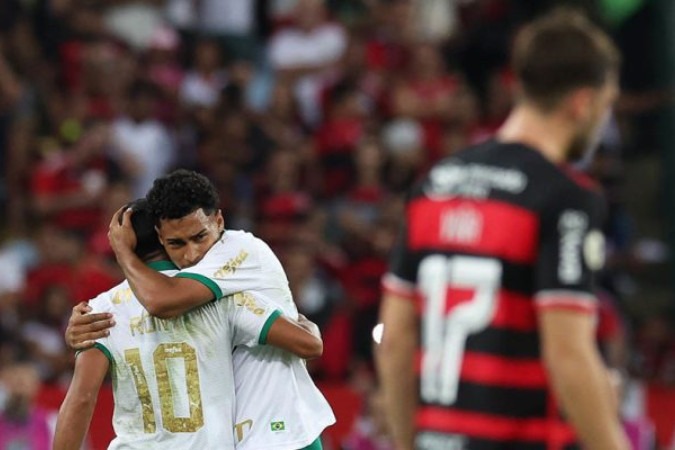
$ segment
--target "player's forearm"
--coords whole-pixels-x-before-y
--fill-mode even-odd
[[[587,450],[628,450],[628,445],[620,424],[615,406],[611,396],[611,390],[605,370],[599,357],[596,353],[589,351],[584,353],[551,355],[548,361],[549,374],[555,391],[569,420],[576,430],[580,440]]]
[[[408,450],[413,448],[414,434],[414,413],[417,401],[415,379],[413,368],[412,348],[406,343],[401,342],[400,345],[385,340],[378,349],[376,357],[383,396],[385,414],[388,426],[397,450]]]
[[[95,395],[91,394],[74,393],[69,391],[60,409],[57,421],[52,450],[79,450],[81,447],[92,417],[97,398]]]
[[[322,340],[321,332],[317,324],[309,320],[303,315],[299,315],[297,322],[298,325],[318,339]]]
[[[138,258],[132,250],[122,249],[116,253],[117,259],[132,290],[139,301],[150,314],[162,318],[176,317],[201,304],[205,303],[211,299],[194,299],[180,286],[182,280],[166,276],[154,270]]]
[[[303,359],[314,359],[320,357],[323,352],[323,341],[312,332],[308,330],[298,322],[280,316],[272,325],[267,336],[267,344],[283,349],[290,352]]]

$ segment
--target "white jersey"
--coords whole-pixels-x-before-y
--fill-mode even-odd
[[[209,450],[235,449],[233,432],[235,405],[232,352],[235,345],[255,345],[266,338],[266,334],[280,312],[248,293],[237,293],[195,309],[177,318],[165,320],[150,316],[134,296],[127,282],[123,283],[89,302],[95,312],[112,312],[117,323],[108,337],[100,339],[94,345],[110,359],[113,382],[114,405],[113,425],[116,436],[108,449],[186,449]],[[175,266],[167,261],[149,264],[168,275],[176,274]]]
[[[237,346],[233,356],[236,387],[236,415],[235,436],[238,450],[296,450],[307,446],[317,439],[325,428],[335,423],[335,418],[329,405],[310,377],[304,360],[285,351],[269,346],[252,346],[245,344]],[[211,289],[216,297],[229,295],[241,291],[251,292],[262,298],[289,317],[297,319],[298,315],[283,268],[271,249],[262,241],[248,232],[227,230],[198,264],[180,272],[177,276],[198,280]]]

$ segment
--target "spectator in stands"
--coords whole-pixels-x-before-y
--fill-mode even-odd
[[[71,297],[70,291],[65,286],[51,285],[44,291],[34,318],[29,319],[22,325],[22,337],[27,346],[30,359],[35,362],[41,380],[51,382],[59,381],[66,383],[70,372],[72,363],[72,356],[65,345],[63,335],[72,305],[75,303]]]
[[[322,184],[321,194],[326,198],[331,198],[344,193],[351,185],[354,173],[353,155],[366,130],[366,116],[361,94],[355,85],[346,82],[333,88],[330,97],[330,105],[327,116],[322,126],[315,133],[315,157],[321,172]]]
[[[412,59],[405,76],[397,85],[393,94],[393,111],[396,115],[417,120],[421,123],[424,133],[424,146],[428,153],[425,156],[425,162],[430,164],[436,161],[440,155],[440,142],[442,129],[446,123],[455,118],[458,113],[457,103],[455,97],[463,82],[459,76],[445,68],[438,48],[430,44],[422,43],[415,46]]]
[[[62,134],[66,140],[71,139],[75,141],[72,145],[47,142],[43,149],[43,154],[41,160],[32,171],[31,182],[32,206],[37,217],[52,222],[60,227],[87,235],[92,232],[100,220],[101,202],[110,179],[114,177],[115,167],[106,156],[104,151],[109,142],[108,128],[104,123],[93,125],[80,136],[79,125],[75,129],[74,134],[70,135],[69,128],[62,128]]]
[[[144,76],[160,90],[160,106],[159,117],[163,122],[175,125],[178,117],[179,92],[185,76],[185,70],[180,63],[179,54],[181,43],[178,33],[168,26],[163,26],[154,30],[147,52],[145,53]]]
[[[289,149],[278,149],[271,154],[267,165],[266,184],[262,186],[258,195],[258,235],[273,248],[286,244],[293,237],[295,226],[305,219],[312,206],[312,197],[302,187],[304,165],[300,155]]]
[[[401,193],[416,180],[425,166],[426,159],[424,144],[424,131],[420,123],[411,119],[397,119],[382,126],[382,143],[386,156],[386,162],[384,172],[384,181],[387,187],[393,192]]]
[[[180,96],[183,104],[188,108],[207,108],[214,107],[218,100],[220,91],[224,88],[227,82],[227,77],[223,65],[221,50],[217,42],[212,39],[203,39],[197,42],[194,52],[194,61],[193,66],[187,73],[182,83]]]
[[[50,288],[57,286],[65,288],[73,302],[85,301],[114,286],[119,280],[119,272],[112,270],[104,261],[86,251],[84,240],[76,233],[59,228],[51,224],[46,223],[41,225],[40,229],[37,233],[37,244],[40,254],[40,261],[38,265],[28,272],[25,284],[26,288],[23,294],[25,306],[39,312],[47,305],[41,302]]]
[[[394,450],[394,447],[389,436],[383,410],[382,394],[376,386],[372,386],[366,393],[366,399],[362,410],[353,425],[351,430],[343,442],[343,450]]]
[[[304,122],[313,127],[320,123],[321,118],[320,103],[320,92],[331,70],[343,55],[347,45],[347,37],[344,30],[340,24],[328,22],[326,9],[322,0],[298,0],[294,10],[292,26],[281,30],[273,36],[269,44],[269,55],[273,68],[277,71],[279,76],[292,82],[294,86],[294,91],[300,105],[300,111]]]
[[[38,450],[49,450],[51,446],[51,433],[45,412],[35,406],[34,402],[40,386],[40,381],[37,371],[31,364],[23,362],[14,364],[0,370],[0,394],[4,394],[4,398],[0,402],[0,449],[5,450],[23,449]]]
[[[163,124],[156,120],[156,111],[159,91],[152,85],[138,80],[129,89],[126,96],[127,108],[127,114],[118,118],[112,126],[112,132],[115,145],[111,148],[113,157],[131,179],[132,187],[132,196],[138,198],[143,197],[152,185],[153,180],[167,172],[172,166],[176,158],[176,151],[173,138]]]
[[[300,313],[304,315],[311,321],[315,323],[322,329],[326,328],[334,311],[343,301],[343,295],[340,285],[333,279],[317,264],[316,255],[316,250],[300,242],[294,242],[286,246],[282,253],[282,262],[286,270],[293,297]]]

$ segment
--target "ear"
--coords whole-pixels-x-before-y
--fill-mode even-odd
[[[216,212],[216,221],[218,228],[218,229],[221,233],[224,229],[224,218],[222,212],[222,210],[218,209]]]
[[[160,229],[156,224],[154,228],[157,234],[158,238],[159,241],[162,246],[165,246],[165,244],[163,240],[162,233],[161,235]]]
[[[588,117],[592,115],[594,108],[594,101],[597,94],[594,88],[579,88],[570,93],[567,100],[568,112],[574,120],[583,120],[588,119]]]

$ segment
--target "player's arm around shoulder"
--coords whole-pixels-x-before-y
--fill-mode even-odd
[[[102,351],[92,349],[79,354],[76,359],[74,375],[65,398],[59,411],[54,439],[53,450],[79,450],[82,444],[91,420],[96,403],[100,387],[109,368],[109,361]]]
[[[297,321],[282,315],[281,311],[265,297],[256,292],[239,292],[218,301],[218,305],[227,312],[233,329],[233,346],[244,345],[248,346],[261,345],[271,345],[287,351],[305,359],[311,359],[321,356],[323,349],[323,343],[317,326],[301,316]]]
[[[195,308],[238,292],[254,289],[261,283],[259,258],[257,247],[249,242],[231,242],[226,246],[220,241],[215,244],[198,264],[180,271],[172,277],[158,274],[144,280],[148,283],[133,288],[139,299],[150,314],[162,318],[171,318],[179,316]],[[146,272],[143,277],[149,277]],[[160,279],[156,275],[165,277]]]
[[[154,270],[138,259],[135,255],[131,254],[125,261],[124,272],[137,299],[151,315],[164,319],[177,317],[192,309],[202,305],[220,297],[220,291],[212,289],[210,285],[191,278],[175,276],[171,277]]]

